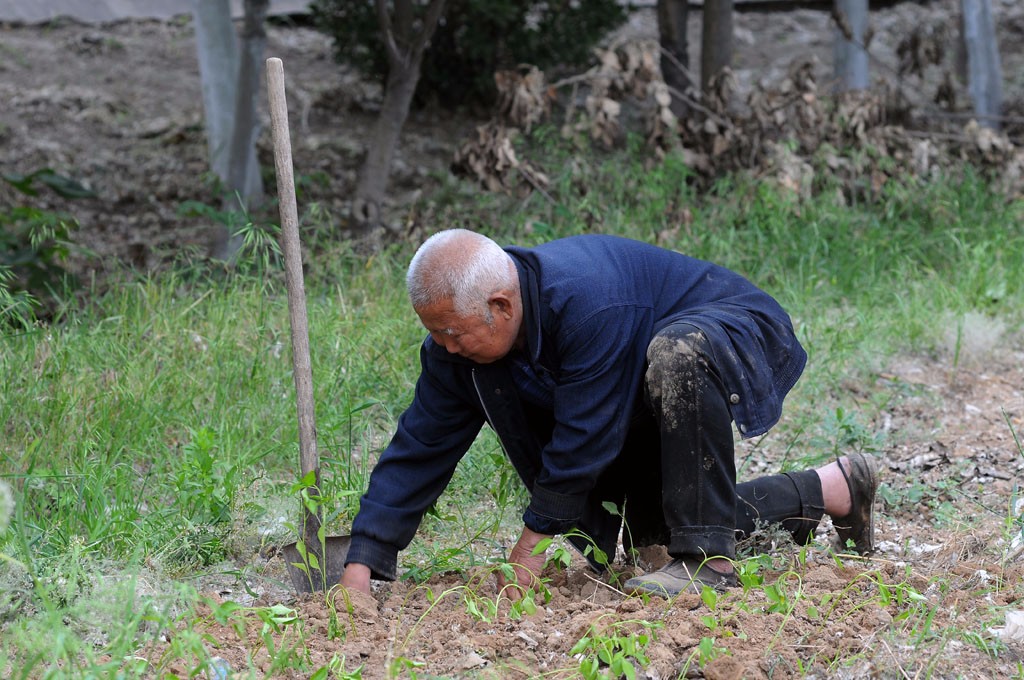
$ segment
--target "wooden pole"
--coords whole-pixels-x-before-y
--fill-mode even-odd
[[[294,375],[300,444],[300,465],[303,478],[314,472],[314,487],[307,491],[318,500],[320,496],[320,467],[317,449],[309,340],[297,212],[282,59],[274,57],[266,60],[268,95],[269,99],[282,233],[281,240],[285,266],[290,317]],[[316,554],[318,570],[310,563],[310,576],[314,583],[321,580],[320,569],[324,569],[324,557],[319,533],[322,522],[322,511],[317,505],[315,513],[302,502],[303,524],[300,535],[307,552]]]

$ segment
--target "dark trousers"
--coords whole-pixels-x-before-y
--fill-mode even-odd
[[[623,454],[606,479],[626,483],[624,547],[665,544],[671,556],[735,556],[736,539],[754,531],[757,523],[781,524],[800,545],[807,542],[825,512],[819,476],[812,470],[772,475],[737,485],[732,420],[728,406],[730,396],[716,371],[713,351],[704,334],[694,325],[679,323],[662,330],[649,345],[644,406],[633,423]]]

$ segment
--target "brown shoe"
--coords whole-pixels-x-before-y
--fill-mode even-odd
[[[861,554],[868,554],[874,550],[874,504],[878,481],[877,462],[873,458],[857,452],[847,455],[848,472],[839,458],[837,462],[850,490],[851,502],[851,511],[847,516],[840,518],[833,518],[833,525],[837,531],[840,550],[846,550],[852,540],[854,550]]]
[[[738,582],[734,573],[725,573],[714,570],[701,558],[693,557],[685,558],[675,558],[662,568],[652,573],[631,578],[624,585],[624,591],[632,594],[647,593],[667,598],[673,597],[684,591],[700,595],[706,586],[718,590],[736,586]]]

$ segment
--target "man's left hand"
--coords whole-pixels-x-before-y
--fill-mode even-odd
[[[533,554],[536,547],[542,540],[550,538],[550,536],[532,531],[528,527],[524,527],[520,537],[511,552],[508,562],[513,568],[515,576],[515,583],[509,583],[500,572],[498,579],[499,589],[505,590],[508,595],[514,599],[518,599],[525,590],[534,587],[537,583],[545,562],[545,553]],[[505,589],[508,584],[511,588]]]

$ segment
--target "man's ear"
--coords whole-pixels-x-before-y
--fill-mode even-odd
[[[494,313],[502,315],[507,319],[511,319],[514,315],[514,307],[509,292],[504,290],[494,293],[488,300],[488,304]]]

